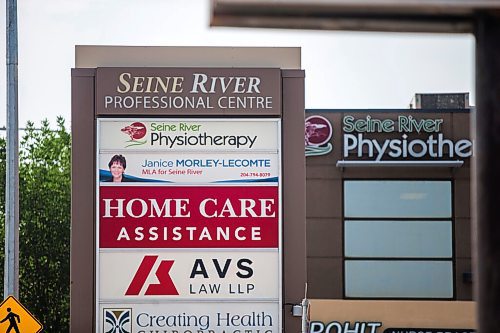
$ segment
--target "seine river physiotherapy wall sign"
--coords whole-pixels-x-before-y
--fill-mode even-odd
[[[378,114],[368,111],[344,115],[336,112],[326,112],[321,115],[314,115],[307,118],[305,125],[306,156],[315,156],[329,154],[334,145],[338,155],[337,166],[417,166],[461,166],[465,160],[472,155],[472,142],[467,138],[450,138],[452,126],[451,121],[444,113],[435,113],[417,114],[409,112],[391,113],[382,112]],[[336,145],[333,141],[332,133],[342,133],[336,137]]]
[[[438,160],[464,162],[460,159],[471,157],[472,153],[472,142],[467,139],[460,139],[455,142],[445,137],[442,129],[444,120],[417,117],[412,115],[398,115],[397,120],[368,116],[358,118],[348,115],[343,118],[342,128],[343,134],[343,157],[347,159],[350,155],[360,158],[366,157],[370,161],[382,163],[387,160],[411,160],[420,159],[432,161]],[[393,137],[379,139],[372,134],[396,135]]]

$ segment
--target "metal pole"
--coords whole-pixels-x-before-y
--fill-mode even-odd
[[[475,155],[477,159],[475,177],[476,192],[474,221],[476,228],[474,256],[476,263],[475,270],[477,277],[475,284],[476,299],[478,300],[478,327],[480,333],[500,333],[500,322],[498,318],[500,311],[500,168],[500,21],[500,14],[486,14],[478,15],[475,34],[476,38],[476,77],[477,109],[475,117],[476,129]]]
[[[7,81],[7,144],[6,189],[5,222],[5,254],[4,277],[4,299],[10,295],[19,296],[19,186],[18,117],[18,48],[17,25],[17,0],[6,0],[6,17]]]

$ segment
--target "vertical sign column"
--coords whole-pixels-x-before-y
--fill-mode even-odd
[[[205,118],[190,119],[166,118],[98,118],[97,186],[96,303],[96,332],[199,332],[214,333],[245,332],[252,333],[271,332],[278,333],[281,329],[281,261],[280,120],[276,118],[258,119],[227,118],[223,119]]]

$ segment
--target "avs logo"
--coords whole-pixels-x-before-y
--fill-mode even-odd
[[[143,139],[146,135],[147,131],[146,127],[143,123],[139,122],[135,122],[121,129],[121,133],[122,132],[128,135],[130,139],[125,142],[129,143],[124,147],[126,148],[132,146],[141,145],[145,144],[147,140]]]
[[[149,284],[144,294],[149,296],[156,295],[179,295],[179,294],[171,278],[169,273],[174,263],[174,260],[161,260],[158,267],[155,272],[157,278],[160,283],[154,284]],[[128,288],[125,294],[127,296],[138,296],[145,285],[147,279],[151,273],[154,266],[157,261],[158,257],[157,255],[146,255],[143,259]]]
[[[332,144],[328,141],[331,139],[333,133],[333,129],[331,124],[329,120],[322,116],[314,115],[306,118],[305,123],[305,156],[314,156],[325,155],[331,152],[333,148]]]
[[[131,323],[132,309],[130,308],[115,309],[103,308],[103,333],[132,333],[132,321]]]

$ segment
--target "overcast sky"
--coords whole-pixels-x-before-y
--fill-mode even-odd
[[[215,46],[289,46],[302,48],[302,67],[306,72],[306,108],[407,108],[414,93],[457,92],[471,92],[471,102],[474,103],[474,39],[472,35],[368,33],[284,30],[209,27],[209,0],[20,0],[18,5],[19,53],[19,119],[22,127],[29,119],[38,123],[46,117],[53,123],[58,115],[62,115],[70,124],[70,70],[74,65],[74,45]],[[2,106],[0,114],[0,127],[5,124],[5,81],[5,65],[0,67],[0,102]],[[1,54],[5,54],[5,32],[0,37]],[[5,28],[5,6],[1,6],[1,25]]]

